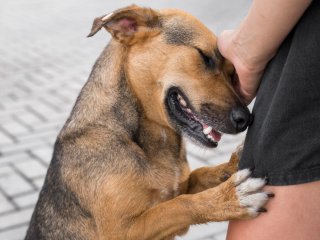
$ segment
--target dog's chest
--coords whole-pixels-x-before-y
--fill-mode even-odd
[[[163,176],[164,181],[163,186],[164,187],[152,190],[153,194],[152,200],[150,204],[152,205],[150,206],[154,206],[156,205],[172,199],[176,197],[180,194],[181,194],[180,190],[181,176],[181,171],[182,170],[175,166],[174,171],[174,177],[170,176]],[[167,180],[171,178],[170,182]]]

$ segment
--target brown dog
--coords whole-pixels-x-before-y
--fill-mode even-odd
[[[233,66],[217,53],[216,38],[202,23],[191,15],[182,11],[169,9],[158,11],[133,5],[95,19],[90,37],[104,27],[111,34],[113,38],[95,64],[88,81],[82,90],[70,116],[58,137],[55,144],[54,153],[27,235],[26,239],[118,239],[172,239],[177,235],[185,234],[190,225],[216,221],[226,221],[236,219],[248,219],[256,217],[268,200],[267,193],[260,191],[266,182],[261,179],[250,179],[251,170],[243,170],[235,174],[241,149],[233,154],[230,162],[216,167],[208,167],[197,169],[190,174],[182,135],[207,148],[216,147],[221,136],[221,132],[235,134],[246,129],[251,120],[249,111],[236,95],[232,87]]]

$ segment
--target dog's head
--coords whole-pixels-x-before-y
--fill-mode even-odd
[[[168,9],[157,11],[147,8],[141,8],[133,5],[95,19],[90,36],[92,36],[103,27],[110,33],[115,41],[126,46],[128,50],[128,55],[125,64],[126,75],[133,92],[142,106],[144,115],[147,119],[160,125],[169,126],[202,146],[209,147],[216,147],[222,133],[235,134],[245,130],[251,121],[251,115],[244,103],[239,99],[232,86],[235,70],[232,64],[221,56],[217,48],[217,37],[197,19],[188,13],[178,10]]]

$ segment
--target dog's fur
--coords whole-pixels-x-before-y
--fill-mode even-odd
[[[47,239],[140,239],[171,239],[186,232],[190,225],[216,221],[226,221],[236,219],[248,219],[258,216],[258,211],[267,201],[267,194],[261,191],[265,181],[248,178],[251,172],[246,169],[235,174],[240,152],[233,154],[230,162],[216,167],[204,167],[190,173],[182,134],[199,144],[208,147],[215,147],[217,144],[203,138],[200,125],[190,129],[174,116],[168,102],[171,98],[170,93],[176,91],[183,97],[194,114],[202,121],[220,131],[234,134],[245,129],[250,122],[248,117],[242,127],[230,120],[230,112],[239,109],[249,117],[249,112],[234,92],[231,79],[234,72],[232,64],[222,57],[217,50],[216,37],[198,20],[191,15],[182,11],[169,9],[157,11],[132,5],[95,20],[90,37],[104,27],[114,37],[96,62],[88,81],[81,92],[69,118],[60,133],[55,144],[53,157],[26,236],[26,240]]]

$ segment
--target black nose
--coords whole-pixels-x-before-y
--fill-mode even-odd
[[[249,111],[246,109],[242,107],[236,107],[231,110],[231,121],[234,126],[235,127],[237,132],[240,132],[245,130],[252,122],[252,117]]]

